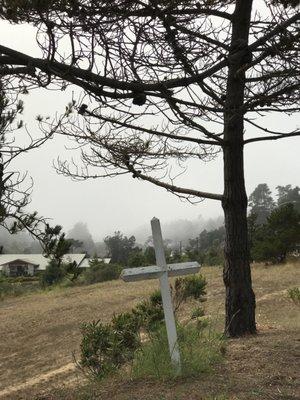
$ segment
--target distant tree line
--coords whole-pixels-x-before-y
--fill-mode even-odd
[[[76,281],[82,271],[75,263],[63,264],[63,256],[68,253],[86,253],[90,259],[90,267],[82,279],[85,283],[94,283],[118,278],[122,268],[152,265],[156,263],[154,248],[150,237],[143,246],[136,243],[135,235],[128,237],[117,231],[112,235],[105,237],[103,243],[95,243],[85,223],[78,222],[66,236],[61,226],[51,227],[46,224],[41,243],[30,241],[23,232],[14,236],[0,232],[2,241],[11,252],[19,253],[42,252],[49,258],[49,264],[42,278],[42,283],[47,286],[59,283],[67,277],[71,282]],[[288,185],[276,187],[276,201],[273,196],[266,182],[258,185],[249,197],[248,230],[249,244],[252,261],[277,263],[284,262],[289,254],[299,255],[300,247],[300,187]],[[194,260],[206,265],[223,265],[224,259],[225,227],[221,226],[212,230],[202,230],[198,236],[189,239],[188,244],[184,244],[165,239],[166,258],[168,263]],[[106,264],[101,260],[105,257],[110,258],[110,265]]]
[[[249,197],[248,229],[249,243],[252,261],[277,263],[275,262],[285,262],[288,254],[298,254],[300,250],[300,189],[298,186],[292,187],[291,185],[279,186],[276,187],[276,201],[273,199],[271,191],[266,183],[263,183],[258,185]],[[189,259],[196,259],[207,265],[223,264],[223,250],[225,238],[225,230],[222,225],[220,228],[210,231],[203,230],[196,238],[190,239],[186,252]]]
[[[297,185],[294,188],[290,185],[276,187],[277,193],[277,202],[273,199],[268,185],[264,183],[257,186],[253,193],[249,197],[250,212],[248,218],[249,241],[250,245],[252,259],[256,261],[273,262],[271,263],[281,262],[285,262],[287,255],[293,253],[298,254],[300,249],[300,189]]]

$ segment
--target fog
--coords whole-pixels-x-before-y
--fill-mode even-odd
[[[222,208],[218,201],[206,200],[197,204],[191,204],[182,200],[166,191],[150,184],[133,179],[130,175],[108,179],[102,179],[80,182],[73,181],[69,178],[57,174],[52,163],[57,157],[70,158],[72,154],[71,146],[63,138],[54,138],[39,149],[29,152],[16,160],[12,167],[21,171],[27,171],[34,181],[34,185],[30,210],[37,210],[39,214],[50,219],[52,224],[61,224],[67,233],[77,222],[85,223],[96,242],[118,230],[126,234],[136,234],[138,239],[144,240],[150,232],[150,220],[154,215],[161,220],[163,230],[175,233],[177,228],[171,221],[188,220],[184,225],[188,235],[193,236],[198,222],[222,216]],[[276,185],[299,185],[300,161],[299,154],[300,137],[272,142],[260,142],[248,145],[245,150],[245,169],[246,187],[249,195],[259,183],[267,183],[274,192]],[[70,90],[63,92],[36,90],[25,98],[24,119],[29,130],[34,136],[39,134],[35,118],[39,114],[53,116],[64,112],[66,105],[77,93]],[[192,161],[189,165],[189,171],[176,182],[178,185],[211,192],[223,193],[222,159],[220,155],[216,160],[206,164],[199,161]],[[31,47],[33,30],[25,26],[16,26],[12,27],[5,23],[0,24],[1,43],[21,51],[39,55],[38,50]],[[295,129],[295,121],[286,116],[272,116],[266,117],[268,126],[272,128],[282,126],[283,130]],[[250,128],[250,134],[257,134],[254,129]]]

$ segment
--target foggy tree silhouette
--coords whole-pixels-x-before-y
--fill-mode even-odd
[[[34,149],[43,145],[49,136],[43,135],[36,139],[33,139],[23,126],[23,121],[21,118],[24,106],[23,103],[14,92],[8,90],[5,83],[0,81],[0,225],[12,234],[25,230],[29,232],[34,237],[40,239],[45,225],[45,219],[36,212],[29,212],[27,208],[31,199],[32,180],[27,178],[27,173],[14,170],[13,163],[15,159],[23,153]],[[25,131],[28,139],[25,145],[24,134],[23,135],[22,145],[18,137],[20,129]]]

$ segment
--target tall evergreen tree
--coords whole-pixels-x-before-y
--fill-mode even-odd
[[[130,254],[134,252],[135,246],[135,236],[127,237],[120,233],[122,232],[116,231],[113,236],[107,236],[104,240],[111,258],[111,263],[117,263],[123,265],[125,265],[128,261]]]
[[[295,209],[299,212],[300,212],[300,188],[296,185],[293,189],[290,184],[288,185],[282,186],[278,186],[276,187],[277,191],[277,203],[279,206],[281,205],[290,203],[293,204]]]
[[[252,257],[257,261],[285,262],[287,255],[298,247],[300,243],[300,215],[291,203],[282,205],[273,210],[269,217],[267,219],[266,223],[256,228],[253,238]]]
[[[257,224],[262,224],[266,222],[267,218],[275,207],[275,203],[271,195],[271,192],[267,184],[263,183],[258,185],[249,197],[249,202],[248,202],[250,209],[250,214],[255,215]]]

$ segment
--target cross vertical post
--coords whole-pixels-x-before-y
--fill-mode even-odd
[[[166,262],[160,223],[156,217],[151,220],[151,225],[154,245],[156,260],[157,265],[163,272],[159,279],[160,283],[161,293],[165,319],[167,333],[169,348],[172,363],[176,369],[179,375],[181,371],[181,364],[180,355],[177,337],[176,325],[172,302],[170,286],[168,280],[168,271]]]
[[[177,336],[175,319],[172,302],[170,286],[168,280],[168,276],[178,276],[199,273],[200,266],[198,263],[193,261],[180,263],[166,264],[166,262],[160,223],[157,218],[153,218],[151,221],[153,240],[157,265],[143,267],[127,268],[123,270],[120,276],[125,282],[135,282],[150,279],[159,279],[165,320],[166,327],[171,361],[178,376],[181,372],[181,362]]]

